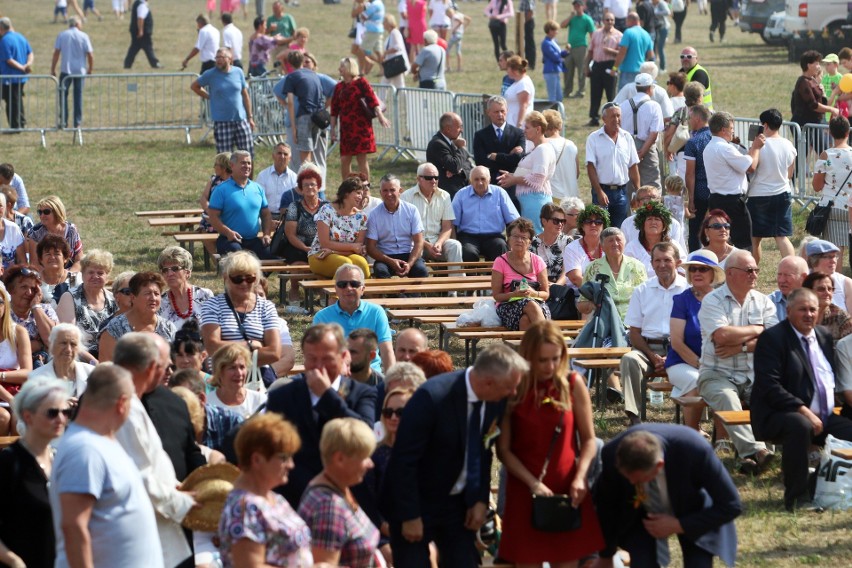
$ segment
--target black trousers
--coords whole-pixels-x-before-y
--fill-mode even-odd
[[[130,45],[124,61],[124,68],[129,70],[132,66],[136,56],[140,50],[144,51],[150,66],[156,68],[159,62],[154,52],[152,40],[151,36],[147,35],[140,37],[132,36]]]
[[[391,523],[391,544],[395,566],[407,568],[429,568],[429,542],[435,542],[441,561],[441,565],[454,568],[477,568],[480,562],[479,555],[476,549],[474,532],[464,528],[464,522],[467,509],[461,496],[447,496],[447,503],[442,505],[442,512],[423,518],[424,526],[424,535],[420,542],[410,543],[402,537],[400,523]]]
[[[751,250],[752,245],[751,238],[751,230],[752,226],[750,214],[746,206],[746,202],[743,195],[724,195],[711,193],[707,203],[709,211],[717,208],[724,211],[730,218],[730,237],[731,244],[740,249]]]
[[[608,102],[615,98],[617,78],[606,72],[614,66],[614,61],[606,61],[604,62],[594,62],[591,70],[590,79],[590,102],[589,117],[596,120],[600,118],[600,111],[603,94],[606,93],[606,97]]]
[[[8,124],[11,129],[20,129],[25,128],[26,123],[23,100],[25,83],[12,83],[3,85],[0,91],[5,107]]]
[[[720,39],[724,38],[726,27],[726,22],[729,4],[726,0],[709,1],[711,18],[710,32],[715,32],[718,26]]]
[[[407,277],[415,278],[428,277],[428,270],[423,259],[419,257],[410,267]],[[391,267],[383,262],[375,261],[373,272],[373,277],[378,278],[385,279],[393,277],[395,274]],[[389,254],[388,256],[396,260],[408,262],[409,254]]]
[[[684,7],[686,8],[681,12],[673,12],[672,17],[674,21],[676,27],[675,32],[675,42],[678,43],[682,41],[682,26],[687,14],[688,8]]]
[[[507,251],[507,243],[502,234],[473,234],[462,232],[458,232],[457,237],[462,245],[462,254],[464,262],[475,262],[480,260],[481,255],[488,261],[492,261]]]
[[[491,19],[493,20],[489,20],[489,31],[490,31],[493,43],[495,59],[499,61],[499,56],[502,51],[507,51],[506,42],[507,30],[506,23],[499,20]]]
[[[525,59],[527,60],[529,69],[531,70],[535,69],[537,52],[537,46],[534,37],[535,23],[534,18],[531,18],[524,23],[524,49]]]
[[[706,213],[708,209],[708,204],[707,200],[699,199],[695,199],[695,216],[689,219],[689,224],[688,247],[690,252],[697,250],[702,247],[700,240],[700,230]]]

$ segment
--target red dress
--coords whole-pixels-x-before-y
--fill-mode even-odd
[[[509,473],[507,477],[506,500],[499,557],[518,563],[567,562],[578,559],[604,548],[604,542],[590,493],[581,504],[582,518],[581,529],[560,533],[545,533],[531,527],[531,491],[527,485]],[[540,475],[560,414],[559,410],[550,403],[536,404],[536,390],[531,389],[525,399],[515,408],[511,417],[511,451],[535,477]],[[576,442],[573,411],[564,411],[564,429],[554,447],[544,484],[556,494],[569,494],[575,470]],[[549,380],[543,397],[540,393],[537,400],[542,400],[546,397],[557,398],[558,394]],[[539,392],[544,390],[541,383],[536,387]],[[572,373],[571,381],[579,379]]]
[[[360,102],[361,97],[366,98],[371,108],[378,107],[380,103],[368,82],[362,77],[358,77],[347,83],[341,80],[336,86],[332,98],[330,115],[338,117],[339,127],[339,147],[341,155],[351,156],[376,152],[376,146],[372,123],[364,114]]]

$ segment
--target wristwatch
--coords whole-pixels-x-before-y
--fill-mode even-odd
[[[6,372],[4,371],[2,372],[0,372],[0,383],[5,383],[6,379]]]
[[[748,352],[747,345],[745,342],[742,345],[742,353],[746,353]]]

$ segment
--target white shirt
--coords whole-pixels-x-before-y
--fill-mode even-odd
[[[424,228],[424,240],[434,245],[442,231],[442,221],[452,221],[456,219],[452,206],[452,200],[447,191],[436,188],[432,196],[431,201],[426,199],[417,184],[401,194],[401,200],[413,205],[418,211]]]
[[[584,274],[587,267],[592,261],[583,246],[582,238],[577,238],[566,246],[563,251],[563,266],[566,274],[574,270],[579,270],[581,275]],[[570,280],[566,280],[566,285],[571,287],[577,289]]]
[[[620,19],[626,19],[630,6],[630,0],[604,0],[604,8],[612,12],[615,18]]]
[[[639,230],[635,228],[635,214],[626,218],[623,222],[620,228],[625,236],[625,242],[628,244],[633,241],[639,239]],[[683,248],[684,242],[683,225],[676,219],[673,216],[669,233],[671,240],[679,244]],[[681,260],[685,259],[684,255]]]
[[[788,174],[790,166],[794,164],[797,156],[797,151],[793,144],[785,138],[778,136],[774,136],[766,139],[765,144],[760,151],[759,161],[749,185],[749,197],[761,197],[778,195],[791,191],[791,181]]]
[[[294,189],[297,185],[297,174],[287,167],[283,173],[278,174],[273,164],[259,173],[255,181],[263,187],[271,214],[278,214],[282,195],[286,192]]]
[[[801,347],[810,358],[811,354],[816,358],[815,364],[817,376],[815,378],[821,382],[826,393],[826,397],[825,401],[826,407],[831,412],[834,406],[834,402],[835,376],[830,364],[826,358],[816,338],[816,333],[812,330],[808,336],[804,336],[793,326],[793,330],[801,343]],[[821,412],[819,397],[819,392],[815,385],[814,390],[814,395],[810,403],[809,408],[815,415],[820,416]],[[806,338],[810,338],[810,354],[806,343]]]
[[[466,485],[467,469],[467,459],[469,448],[467,448],[467,426],[470,422],[471,414],[473,410],[473,404],[479,401],[471,386],[470,379],[470,374],[472,367],[467,367],[465,374],[465,380],[467,396],[467,409],[466,416],[467,416],[465,432],[465,455],[462,469],[457,480],[450,491],[450,495],[457,495],[462,493]],[[480,423],[484,416],[484,403],[480,409]]]
[[[659,104],[662,110],[664,119],[670,119],[673,115],[676,109],[673,103],[673,99],[670,99],[665,89],[655,83],[650,94],[651,98]],[[616,95],[614,102],[620,106],[629,99],[633,97],[637,94],[635,83],[628,83]],[[622,109],[622,119],[624,115],[624,111]],[[679,106],[685,106],[684,103]]]
[[[383,204],[382,200],[370,195],[368,203],[362,210],[362,212],[368,215],[379,206]]]
[[[142,2],[137,9],[137,19],[145,19],[150,12],[147,2]]]
[[[200,59],[202,63],[215,60],[215,56],[220,44],[220,32],[211,24],[207,24],[198,31],[197,41],[195,46],[198,50]]]
[[[624,320],[624,325],[641,329],[641,336],[651,339],[660,339],[668,337],[670,333],[670,316],[672,309],[673,297],[685,291],[690,286],[682,275],[677,275],[668,289],[663,287],[655,275],[635,288],[631,297]]]
[[[254,390],[246,389],[246,396],[243,402],[238,405],[228,405],[221,401],[218,396],[216,389],[207,394],[207,404],[230,410],[238,414],[244,419],[250,418],[267,400],[267,395],[263,393]]]
[[[222,45],[231,49],[233,56],[233,61],[239,61],[242,59],[243,35],[241,31],[232,23],[225,26],[222,31]]]
[[[708,182],[708,188],[710,192],[722,195],[739,195],[746,192],[748,187],[746,172],[752,163],[752,158],[746,154],[742,154],[729,142],[719,136],[712,136],[710,143],[706,146],[703,155],[704,164]]]
[[[624,255],[634,258],[642,262],[646,270],[648,278],[655,278],[655,272],[653,268],[651,254],[645,249],[638,237],[628,242],[625,247],[624,251]],[[671,243],[677,247],[680,255],[680,259],[686,259],[687,253],[683,246],[676,240],[672,238]]]
[[[593,165],[596,170],[599,183],[606,185],[625,185],[629,179],[628,171],[631,166],[639,163],[638,155],[634,142],[630,133],[623,129],[619,128],[617,138],[614,142],[602,127],[589,135],[586,141],[586,162]]]
[[[519,93],[524,92],[528,93],[527,113],[533,110],[533,102],[535,98],[535,87],[532,80],[527,74],[522,79],[514,83],[508,87],[504,96],[507,102],[507,109],[506,122],[516,127],[523,128],[523,121],[524,117],[517,117],[521,106],[518,97]]]
[[[633,109],[630,104],[631,99],[638,108],[636,115],[636,138],[643,141],[648,139],[652,132],[658,133],[664,130],[664,124],[662,111],[659,104],[644,93],[637,93],[634,97],[620,104],[622,117],[621,126],[624,130],[632,134],[634,133],[634,114]],[[645,102],[639,106],[644,100]]]
[[[840,393],[848,390],[852,390],[852,335],[848,335],[842,338],[835,344],[836,390]]]
[[[553,197],[563,200],[569,197],[579,197],[579,190],[577,173],[577,160],[578,150],[576,145],[570,140],[561,137],[545,140],[553,146],[555,157],[555,168],[550,181],[551,190]]]

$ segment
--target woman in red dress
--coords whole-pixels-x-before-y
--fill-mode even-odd
[[[341,60],[339,70],[342,80],[336,85],[331,102],[331,134],[332,142],[338,139],[336,129],[339,122],[339,135],[342,179],[346,180],[352,175],[351,162],[353,155],[357,161],[360,173],[368,179],[370,173],[366,154],[376,153],[376,147],[371,118],[367,117],[361,101],[365,101],[367,106],[374,110],[381,125],[386,128],[391,125],[383,114],[380,103],[367,80],[360,75],[360,71],[356,57],[346,57]]]
[[[530,364],[530,372],[521,380],[517,395],[503,419],[497,448],[498,456],[509,472],[499,556],[514,563],[517,568],[539,566],[548,561],[553,568],[567,568],[576,566],[579,559],[604,548],[604,542],[588,488],[587,471],[596,454],[596,445],[590,396],[582,379],[576,372],[569,372],[567,349],[560,329],[550,321],[541,321],[526,330],[519,352]],[[543,496],[566,494],[571,497],[573,505],[581,509],[582,524],[578,530],[558,533],[538,531],[531,526],[532,494]],[[563,420],[563,431],[556,440],[545,477],[539,480],[555,429]]]

